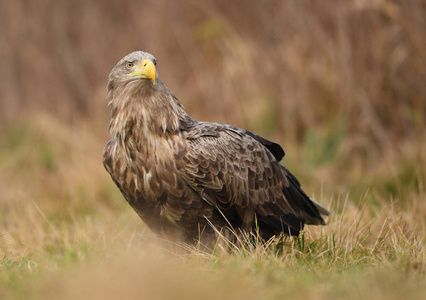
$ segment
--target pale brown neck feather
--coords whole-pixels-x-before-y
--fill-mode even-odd
[[[168,89],[164,85],[161,81],[157,81],[156,86],[147,85],[145,82],[137,81],[133,81],[119,85],[108,91],[109,105],[111,110],[110,131],[112,137],[116,139],[121,148],[128,159],[132,159],[132,151],[143,151],[155,155],[160,139],[169,139],[174,135],[179,134],[180,128],[194,121],[184,111],[182,106]]]

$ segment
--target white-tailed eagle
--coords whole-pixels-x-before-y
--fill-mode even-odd
[[[283,232],[292,235],[298,235],[304,224],[320,225],[325,223],[323,217],[329,215],[329,211],[308,197],[302,190],[299,182],[280,162],[285,153],[280,146],[249,131],[225,124],[194,121],[184,110],[183,106],[158,77],[155,57],[148,53],[139,51],[129,54],[119,61],[109,75],[107,94],[111,111],[110,131],[112,138],[105,147],[103,154],[104,166],[128,202],[146,224],[156,233],[186,241],[215,237],[213,226],[220,231],[229,228],[248,232],[256,226],[264,240]]]

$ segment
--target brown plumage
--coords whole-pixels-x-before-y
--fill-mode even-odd
[[[156,59],[149,53],[138,51],[130,54],[120,60],[109,75],[108,90],[109,106],[111,110],[110,130],[112,138],[105,147],[103,154],[104,166],[128,202],[148,226],[156,233],[181,238],[186,241],[196,240],[200,237],[209,239],[215,236],[211,224],[221,231],[231,226],[235,230],[250,231],[257,224],[262,237],[267,239],[282,232],[297,236],[305,224],[326,224],[321,216],[328,216],[329,212],[311,199],[303,192],[297,179],[279,162],[284,157],[284,151],[280,146],[245,130],[228,125],[195,121],[185,111],[174,95],[160,80],[156,71]]]

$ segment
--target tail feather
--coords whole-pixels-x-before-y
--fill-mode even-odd
[[[295,215],[306,224],[315,225],[327,225],[323,218],[330,215],[330,212],[318,203],[307,196],[301,188],[300,184],[296,177],[286,169],[287,174],[288,186],[283,188],[283,192],[287,200],[293,207],[295,211]]]
[[[330,211],[329,211],[317,202],[311,198],[309,198],[315,206],[320,214],[321,217],[324,218],[329,216],[330,215]],[[326,225],[325,221],[324,224],[325,225]]]

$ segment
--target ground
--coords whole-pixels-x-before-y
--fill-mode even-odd
[[[308,226],[299,238],[287,238],[254,247],[243,241],[224,249],[222,245],[209,254],[196,248],[159,241],[146,227],[124,200],[102,167],[100,160],[102,141],[88,131],[73,138],[72,132],[90,125],[81,123],[71,128],[48,116],[39,116],[7,128],[3,137],[0,158],[2,169],[1,219],[2,223],[0,289],[2,298],[57,299],[73,299],[77,297],[91,299],[117,298],[122,295],[132,298],[147,297],[154,299],[180,298],[185,299],[215,298],[280,299],[291,297],[310,299],[349,298],[399,299],[404,298],[421,299],[426,296],[425,273],[426,269],[425,234],[425,183],[423,166],[418,166],[411,180],[404,180],[404,171],[410,164],[400,162],[394,166],[407,164],[399,177],[393,177],[395,193],[389,193],[389,179],[377,179],[377,185],[367,188],[369,180],[359,181],[359,188],[352,187],[343,192],[335,191],[334,184],[339,184],[333,176],[324,176],[329,171],[306,162],[292,168],[302,181],[307,178],[306,190],[315,190],[312,195],[333,212],[326,227]],[[290,147],[287,160],[304,156]],[[317,177],[324,178],[321,184],[313,180]],[[76,138],[84,139],[86,143],[76,143]],[[354,181],[347,186],[356,186]]]

